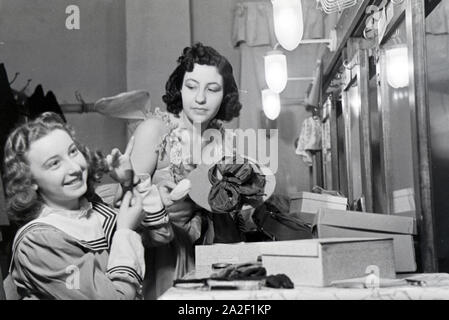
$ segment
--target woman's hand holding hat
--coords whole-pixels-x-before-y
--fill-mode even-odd
[[[161,197],[163,203],[166,208],[167,208],[173,205],[174,201],[171,199],[170,194],[171,190],[173,190],[176,186],[176,185],[173,181],[167,180],[163,180],[157,184]]]
[[[169,180],[164,180],[159,183],[158,186],[163,203],[169,215],[170,221],[180,226],[185,225],[192,217],[192,213],[194,205],[191,201],[186,201],[186,197],[189,193],[191,184],[189,180],[185,179],[177,184]]]
[[[144,215],[144,211],[142,209],[142,198],[137,191],[133,193],[129,191],[124,195],[121,203],[119,212],[117,216],[117,229],[127,229],[136,230],[137,226],[141,223]]]
[[[191,188],[191,182],[187,179],[183,179],[177,184],[169,180],[161,181],[158,185],[165,207],[170,206],[175,202],[185,199],[189,192]]]
[[[109,168],[111,177],[118,182],[125,185],[130,184],[132,187],[133,181],[133,168],[131,163],[130,156],[134,146],[134,137],[131,137],[128,143],[124,154],[121,153],[119,149],[115,148],[112,151],[106,158],[107,163]]]
[[[190,180],[186,179],[183,179],[178,183],[170,193],[170,197],[172,201],[178,201],[184,199],[188,194],[191,188],[191,184]]]
[[[142,198],[142,206],[145,216],[141,224],[146,227],[152,227],[162,225],[168,223],[168,216],[166,211],[158,188],[156,185],[152,184],[152,180],[150,174],[138,174],[139,180],[140,181],[135,188],[135,191],[139,193]]]

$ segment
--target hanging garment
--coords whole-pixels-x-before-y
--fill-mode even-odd
[[[133,91],[123,92],[115,96],[102,98],[95,102],[93,109],[97,112],[106,116],[123,119],[126,119],[127,125],[128,137],[131,137],[140,123],[147,119],[151,112],[151,104],[149,92],[144,90],[135,90]]]
[[[6,300],[6,297],[3,286],[3,281],[0,281],[0,300]],[[0,280],[4,279],[3,278],[2,273],[0,268]]]
[[[4,64],[0,64],[0,168],[3,168],[4,157],[3,156],[5,143],[9,134],[21,120],[19,109],[12,90],[11,89]],[[0,242],[2,242],[2,247],[9,242],[8,234],[10,227],[7,227],[9,224],[6,211],[6,206],[4,194],[4,187],[2,181],[2,176],[0,171]],[[3,259],[0,260],[3,264]]]
[[[4,193],[4,189],[1,177],[0,179],[0,241],[2,241],[2,236],[1,227],[9,225],[9,221],[7,217],[6,209],[6,205]],[[2,174],[2,173],[0,170],[0,178]]]
[[[26,105],[28,110],[30,119],[35,119],[41,114],[45,112],[52,112],[56,113],[61,116],[62,120],[66,123],[66,120],[61,109],[60,105],[59,105],[55,96],[51,90],[45,95],[42,85],[39,84],[35,89],[34,93],[30,96],[28,100]]]
[[[149,92],[142,90],[136,90],[134,91],[124,92],[114,96],[102,98],[95,102],[93,110],[104,115],[116,118],[131,120],[145,120],[150,115],[151,109],[150,97]]]
[[[27,108],[29,113],[29,117],[30,119],[34,119],[38,117],[43,111],[43,107],[45,103],[45,98],[42,86],[38,85],[35,89],[33,93],[29,98],[27,102]]]
[[[56,98],[56,97],[52,91],[48,91],[45,97],[45,106],[47,110],[45,111],[50,111],[55,113],[59,115],[65,123],[66,121],[66,120],[61,108]]]
[[[1,176],[2,178],[2,173],[0,170],[0,242],[2,242],[4,237],[2,228],[9,225],[9,221],[7,215],[6,207],[6,203],[4,195],[4,190],[2,181]],[[0,280],[2,279],[0,276]],[[0,290],[1,292],[1,287]]]
[[[29,119],[33,119],[37,118],[40,114],[44,112],[45,101],[45,97],[43,89],[41,85],[39,84],[35,89],[33,93],[29,98],[27,102],[27,107],[29,114]]]
[[[10,132],[15,126],[19,121],[20,117],[18,109],[12,92],[4,65],[5,64],[0,64],[0,130],[0,167],[3,167],[3,155],[4,145],[6,141],[7,137]]]
[[[304,120],[301,131],[299,137],[298,144],[295,153],[301,156],[306,165],[312,166],[313,162],[312,155],[311,151],[321,150],[322,146],[322,139],[321,122],[318,117],[309,117]]]

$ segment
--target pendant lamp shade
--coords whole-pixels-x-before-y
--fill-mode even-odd
[[[271,90],[277,93],[281,93],[285,88],[287,84],[288,77],[287,70],[287,60],[285,55],[281,51],[276,50],[266,53],[268,54],[264,57],[265,73],[265,77],[267,85]]]
[[[273,7],[274,29],[276,38],[282,47],[290,51],[294,50],[299,44],[303,36],[304,27],[303,24],[303,16],[301,0],[272,0]]]
[[[275,120],[279,115],[281,106],[280,105],[280,99],[279,94],[269,89],[264,89],[266,90],[262,90],[262,100],[263,110],[266,117],[271,120]]]

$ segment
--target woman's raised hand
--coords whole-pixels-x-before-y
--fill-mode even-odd
[[[128,179],[132,178],[131,172],[133,169],[130,158],[130,156],[134,146],[134,136],[132,136],[128,143],[124,154],[121,153],[119,149],[115,148],[112,150],[110,154],[106,157],[106,161],[108,165],[110,172],[111,177],[115,180],[120,183],[125,183]]]
[[[142,198],[137,191],[132,192],[128,191],[122,199],[118,215],[117,216],[117,229],[128,229],[135,230],[140,224],[144,216],[144,212],[142,208]]]
[[[162,201],[164,206],[167,208],[173,205],[175,201],[171,198],[170,194],[172,190],[176,187],[176,185],[173,181],[167,180],[163,180],[157,184]]]
[[[191,188],[191,182],[187,179],[182,179],[177,185],[173,182],[168,180],[162,181],[158,184],[158,187],[164,206],[168,207],[172,205],[176,202],[184,200],[187,196]]]
[[[188,183],[181,181],[178,185],[173,182],[168,180],[165,180],[158,183],[158,187],[161,198],[164,205],[171,221],[181,226],[185,224],[190,221],[193,215],[193,209],[194,207],[192,202],[186,200],[187,193],[190,188],[190,182]]]

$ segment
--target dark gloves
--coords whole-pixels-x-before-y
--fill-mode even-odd
[[[265,286],[272,288],[288,288],[286,289],[294,288],[294,285],[290,278],[284,274],[280,274],[267,276],[266,273],[266,269],[257,263],[247,263],[243,264],[231,265],[225,268],[214,274],[212,274],[211,279],[218,280],[226,280],[230,281],[235,280],[261,280],[265,279]]]
[[[290,278],[284,274],[279,274],[275,275],[271,275],[267,277],[266,276],[266,281],[265,285],[266,287],[277,288],[285,288],[289,289],[294,288],[294,285]]]
[[[266,277],[266,269],[257,264],[247,263],[249,264],[231,265],[224,269],[212,275],[211,278],[215,280],[260,280]]]

